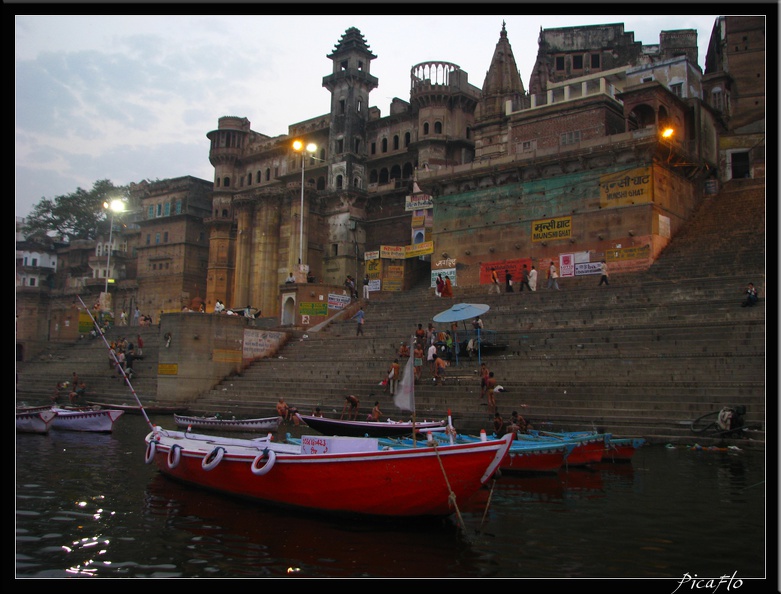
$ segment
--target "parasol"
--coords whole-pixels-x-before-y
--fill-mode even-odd
[[[433,317],[433,322],[442,323],[464,321],[464,327],[466,331],[465,320],[477,317],[488,311],[491,306],[484,304],[478,304],[460,303],[454,305],[449,309],[439,313]],[[478,364],[480,361],[480,338],[478,329]],[[456,364],[458,364],[458,348],[456,348]]]

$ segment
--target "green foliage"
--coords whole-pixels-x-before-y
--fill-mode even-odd
[[[67,241],[79,239],[95,239],[101,222],[106,220],[110,215],[102,204],[118,197],[128,197],[128,187],[114,185],[108,180],[97,180],[90,191],[78,188],[75,192],[50,199],[44,197],[35,205],[31,213],[26,219],[23,233],[28,237],[36,233],[47,233],[54,232],[58,238]],[[115,214],[115,219],[122,216]]]

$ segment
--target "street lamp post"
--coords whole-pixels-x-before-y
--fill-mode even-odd
[[[303,234],[304,212],[304,201],[305,197],[304,193],[305,179],[305,161],[307,151],[313,155],[316,151],[317,147],[313,142],[306,145],[300,139],[293,142],[293,149],[301,153],[301,186],[300,209],[299,251],[299,271],[302,271],[303,257]]]
[[[112,249],[113,233],[114,215],[115,213],[124,211],[124,202],[120,199],[115,199],[110,202],[104,202],[103,207],[111,212],[111,219],[109,241],[107,253],[107,263],[104,292],[108,293],[108,282],[110,271],[110,257]]]

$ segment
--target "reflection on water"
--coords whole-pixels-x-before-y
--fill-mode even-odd
[[[528,476],[506,475],[492,481],[471,499],[458,502],[458,513],[447,520],[418,525],[407,522],[375,523],[326,518],[269,508],[186,487],[163,477],[150,464],[145,466],[143,436],[149,431],[142,418],[124,415],[110,435],[52,431],[49,436],[16,435],[16,577],[60,577],[77,576],[158,578],[179,577],[353,578],[366,577],[546,577],[551,578],[630,577],[680,579],[685,573],[716,577],[736,572],[742,578],[766,576],[764,453],[748,451],[714,452],[656,446],[643,448],[631,464],[599,464],[591,468]]]

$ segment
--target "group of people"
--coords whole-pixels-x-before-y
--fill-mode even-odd
[[[109,367],[112,372],[116,372],[116,375],[121,381],[126,375],[131,381],[136,372],[133,366],[135,361],[143,358],[143,351],[144,341],[140,334],[136,338],[136,343],[135,345],[125,337],[122,337],[109,343],[109,354],[108,359]]]
[[[452,284],[450,279],[448,275],[444,275],[444,279],[440,273],[436,279],[435,296],[443,298],[453,298],[453,293]]]
[[[74,371],[72,374],[70,381],[57,382],[54,392],[51,398],[52,404],[56,405],[60,403],[60,399],[67,395],[69,404],[74,405],[85,404],[85,401],[87,388],[84,380],[79,378],[78,374]]]
[[[500,437],[509,433],[515,433],[519,432],[524,433],[534,428],[516,411],[512,411],[510,422],[505,422],[498,410],[494,415],[493,423],[495,436]]]

